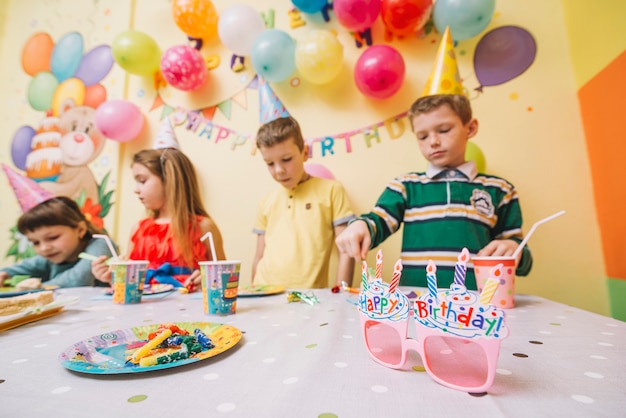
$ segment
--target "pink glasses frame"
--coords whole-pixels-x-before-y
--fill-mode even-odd
[[[378,320],[371,318],[359,310],[362,333],[368,353],[376,362],[387,367],[395,369],[401,368],[406,362],[408,350],[412,350],[416,352],[421,356],[425,368],[430,377],[437,382],[453,389],[468,392],[477,393],[486,391],[492,386],[495,376],[496,368],[499,355],[501,339],[489,339],[483,338],[469,339],[445,333],[437,329],[427,327],[416,321],[417,340],[408,337],[408,329],[409,317],[400,321]],[[487,378],[484,384],[477,386],[461,386],[448,382],[441,378],[431,369],[429,360],[425,353],[424,344],[429,337],[442,337],[453,338],[472,342],[480,346],[485,353],[487,362]],[[369,323],[381,323],[394,329],[402,340],[402,355],[399,364],[391,364],[384,362],[375,356],[371,350],[368,342],[366,330]]]

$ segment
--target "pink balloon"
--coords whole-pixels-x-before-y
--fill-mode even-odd
[[[365,95],[371,98],[380,99],[385,99],[395,94],[400,88],[404,80],[405,72],[405,63],[400,53],[395,49],[387,45],[374,45],[365,50],[359,58],[355,66],[354,73],[355,82],[359,90]]]
[[[306,163],[304,166],[306,172],[310,175],[314,177],[329,179],[335,179],[335,178],[331,171],[324,166],[320,164],[310,163]]]
[[[187,45],[177,45],[166,50],[162,56],[160,65],[163,76],[170,85],[178,89],[185,91],[195,90],[202,86],[206,81],[208,72],[206,63],[199,51],[192,47]]]
[[[144,123],[144,118],[139,108],[132,103],[124,100],[110,100],[101,104],[97,109],[95,115],[95,122],[97,127],[102,133],[106,137],[119,142],[126,142],[135,138],[141,133]]]
[[[361,32],[371,27],[379,15],[381,10],[381,0],[333,0],[333,9],[340,24],[350,31],[355,32]]]

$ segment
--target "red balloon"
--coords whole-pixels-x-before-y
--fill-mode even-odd
[[[405,72],[405,64],[402,56],[397,50],[390,46],[386,45],[374,45],[364,51],[357,61],[354,72],[355,81],[358,88],[363,94],[369,97],[377,99],[385,99],[395,94],[400,88],[404,80]]]
[[[361,32],[371,27],[374,22],[380,14],[381,6],[381,0],[333,0],[333,7],[336,17],[340,24],[352,32]]]
[[[394,34],[400,36],[405,36],[417,33],[426,23],[430,17],[432,12],[433,4],[433,0],[382,0],[381,16],[384,24],[387,29]]]

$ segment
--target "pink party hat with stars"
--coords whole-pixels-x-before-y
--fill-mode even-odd
[[[260,123],[263,124],[267,123],[282,117],[289,117],[289,114],[281,102],[274,93],[268,83],[263,79],[259,77],[258,83],[259,97],[259,109]]]
[[[153,149],[175,149],[180,150],[180,145],[177,139],[170,119],[167,116],[162,122],[159,132],[154,142]]]
[[[2,167],[5,172],[10,184],[13,189],[23,212],[26,212],[38,204],[55,196],[54,194],[44,189],[37,183],[31,179],[18,173],[5,164],[2,164]]]
[[[452,36],[448,26],[444,33],[438,49],[437,56],[432,68],[430,76],[422,94],[424,96],[439,94],[456,94],[465,95],[464,89],[459,74]]]

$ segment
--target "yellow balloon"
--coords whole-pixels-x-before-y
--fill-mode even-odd
[[[111,46],[112,54],[114,59],[123,69],[129,73],[142,76],[149,76],[154,75],[160,68],[161,50],[154,39],[145,33],[133,30],[128,30],[119,34],[114,40]]]
[[[69,78],[60,83],[55,92],[52,101],[52,106],[51,106],[54,116],[58,116],[65,111],[67,107],[80,106],[84,104],[85,92],[85,86],[82,80],[75,78]]]
[[[484,155],[482,151],[474,142],[468,141],[466,149],[465,156],[466,161],[474,161],[476,165],[477,169],[479,173],[485,173],[486,167],[486,160]]]
[[[305,35],[297,40],[297,44],[295,54],[296,67],[304,79],[314,84],[327,84],[337,77],[341,70],[343,65],[343,48],[336,35],[332,32],[327,30],[316,29],[310,31]]]

